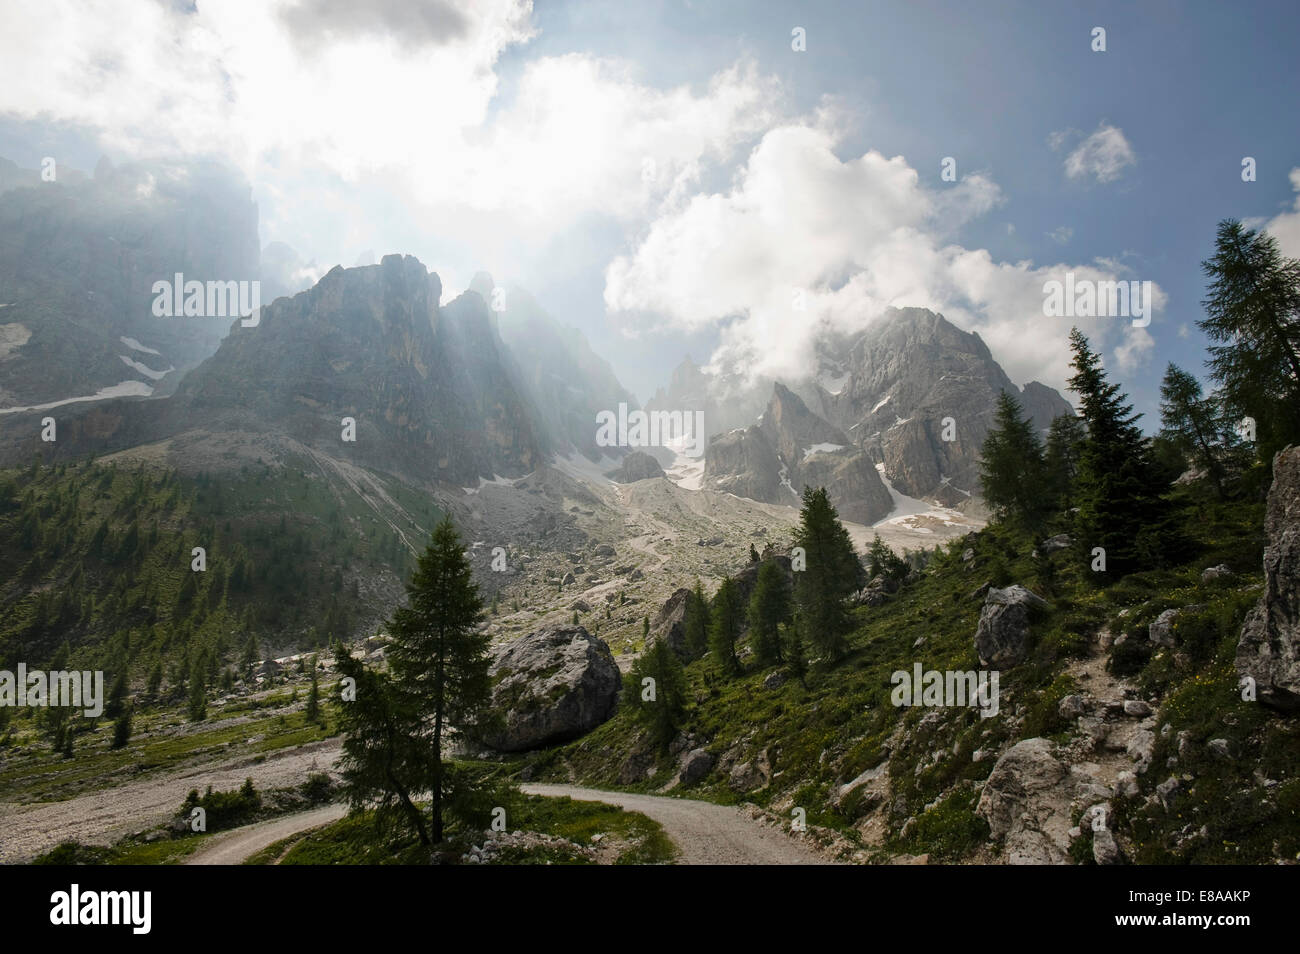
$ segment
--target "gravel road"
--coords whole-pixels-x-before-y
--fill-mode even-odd
[[[240,828],[216,837],[185,860],[183,864],[204,865],[238,865],[261,850],[292,835],[329,824],[345,816],[348,808],[341,804],[332,804],[315,810],[282,817]]]
[[[576,800],[601,802],[639,812],[658,822],[681,851],[679,863],[705,865],[744,864],[831,864],[829,860],[778,831],[767,827],[744,815],[737,808],[693,800],[598,790],[566,785],[542,784],[526,784],[521,787],[526,793],[553,797],[567,796]]]
[[[314,771],[324,771],[332,766],[340,751],[341,743],[335,738],[268,755],[264,761],[190,767],[177,773],[116,787],[58,802],[26,804],[0,803],[0,863],[22,862],[47,851],[63,841],[74,839],[84,843],[107,845],[129,834],[150,828],[173,817],[192,788],[202,791],[210,784],[217,790],[235,790],[250,776],[259,790],[300,784]]]

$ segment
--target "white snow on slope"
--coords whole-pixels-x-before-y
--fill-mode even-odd
[[[134,350],[154,355],[161,356],[161,352],[145,346],[135,339],[130,337],[121,336],[120,341],[128,347]]]
[[[125,355],[118,356],[129,366],[153,380],[159,380],[175,369],[171,367],[164,371],[156,371],[137,361]]]
[[[888,395],[878,402],[872,408],[870,413],[874,413],[876,412],[891,400],[892,395]]]
[[[153,393],[153,387],[138,380],[130,380],[101,389],[93,395],[72,397],[39,405],[22,407],[0,408],[0,414],[5,414],[49,409],[73,403],[102,400],[119,397],[132,396],[147,397]]]
[[[966,526],[970,521],[957,511],[936,505],[923,500],[905,495],[895,489],[885,474],[885,465],[878,462],[875,466],[885,486],[894,502],[894,507],[890,514],[873,524],[875,526],[890,524],[904,527],[918,533],[933,533],[930,529],[919,525],[917,518],[922,517],[955,526]]]
[[[576,450],[567,456],[554,455],[552,465],[565,474],[581,481],[594,483],[598,485],[615,483],[605,476],[606,472],[617,469],[620,465],[619,460],[602,455],[599,461],[594,463]]]
[[[845,445],[841,445],[832,443],[817,443],[804,450],[802,459],[805,461],[814,453],[828,453],[838,451],[844,449]]]
[[[467,494],[476,494],[486,486],[492,485],[509,487],[513,485],[518,478],[512,478],[502,477],[494,473],[492,480],[488,480],[482,477],[479,478],[479,482],[477,486],[473,487],[461,488]]]

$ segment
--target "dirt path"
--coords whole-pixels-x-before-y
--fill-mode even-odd
[[[329,824],[342,818],[347,812],[346,805],[333,804],[315,810],[291,815],[244,827],[216,837],[183,862],[190,865],[239,865],[254,854],[275,843],[296,834]]]
[[[132,833],[144,830],[172,818],[191,789],[204,790],[209,784],[216,790],[237,789],[249,776],[261,790],[301,783],[311,772],[330,769],[339,753],[341,743],[335,738],[266,756],[265,761],[189,767],[181,772],[116,787],[58,802],[27,804],[0,803],[0,864],[27,861],[67,840],[106,845]]]
[[[687,799],[597,790],[568,785],[527,784],[521,787],[525,793],[553,797],[567,796],[576,800],[601,802],[639,812],[660,823],[681,852],[680,863],[706,865],[737,864],[831,864],[827,859],[780,832],[766,827],[740,813],[736,808]]]

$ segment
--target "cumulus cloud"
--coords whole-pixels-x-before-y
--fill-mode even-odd
[[[1136,163],[1135,153],[1120,128],[1103,123],[1066,157],[1064,164],[1066,175],[1073,180],[1091,178],[1102,184],[1118,179],[1125,168]],[[1068,135],[1054,132],[1048,142],[1055,149],[1064,144]]]
[[[1289,176],[1292,187],[1297,194],[1292,208],[1269,220],[1264,227],[1277,241],[1283,255],[1293,258],[1300,258],[1300,166],[1291,170]]]
[[[728,374],[795,376],[808,365],[815,335],[825,327],[851,332],[866,326],[887,307],[920,306],[941,312],[960,327],[979,332],[1015,381],[1037,379],[1060,388],[1068,375],[1066,336],[1071,320],[1044,317],[1044,283],[1074,271],[1076,279],[1117,280],[1125,270],[1115,262],[1037,267],[1031,262],[997,262],[986,249],[966,249],[953,239],[959,226],[1000,204],[999,186],[984,176],[969,176],[949,189],[929,189],[902,157],[887,158],[875,151],[842,161],[835,153],[836,139],[828,129],[787,124],[766,133],[727,193],[697,193],[656,219],[633,250],[615,259],[606,270],[605,302],[609,309],[628,313],[640,326],[657,321],[664,328],[692,331],[718,329],[721,343],[710,364]],[[1077,323],[1101,346],[1110,345],[1121,370],[1143,362],[1151,348],[1150,335],[1123,319],[1078,319]],[[1164,293],[1155,287],[1156,310],[1163,307]]]
[[[107,150],[124,155],[222,155],[244,170],[273,206],[334,205],[343,228],[367,215],[342,186],[374,185],[401,198],[395,205],[448,227],[474,228],[467,218],[498,215],[517,228],[549,236],[592,213],[626,219],[692,186],[704,169],[771,124],[781,88],[750,64],[738,63],[700,87],[661,89],[644,84],[626,63],[577,54],[536,57],[526,63],[507,99],[501,96],[497,65],[505,51],[527,44],[535,34],[528,0],[485,0],[460,6],[387,0],[377,5],[330,0],[226,0],[175,10],[153,0],[125,0],[111,5],[53,0],[14,8],[0,38],[0,113],[27,119],[56,120],[95,130]]]

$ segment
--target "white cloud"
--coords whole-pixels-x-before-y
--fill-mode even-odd
[[[578,54],[536,57],[525,63],[507,97],[499,89],[498,62],[504,53],[534,37],[531,0],[482,0],[454,8],[440,2],[414,11],[396,0],[365,6],[334,0],[222,0],[182,13],[154,0],[96,4],[53,0],[13,7],[0,38],[0,114],[75,124],[96,131],[106,149],[120,156],[219,154],[234,162],[255,183],[267,239],[282,239],[325,261],[353,261],[358,249],[376,244],[376,234],[407,236],[385,219],[394,211],[458,240],[484,263],[505,232],[522,245],[540,247],[588,215],[643,220],[652,210],[692,188],[706,167],[727,158],[773,123],[781,88],[746,62],[721,71],[702,87],[657,88],[644,84],[626,63]]]
[[[1117,179],[1124,169],[1137,161],[1132,148],[1121,130],[1117,127],[1103,123],[1066,157],[1064,164],[1066,174],[1070,179],[1091,178],[1103,184]],[[1054,133],[1048,142],[1054,149],[1063,144],[1066,134]]]
[[[1073,228],[1063,225],[1046,234],[1054,241],[1063,245],[1068,243],[1073,235]]]
[[[606,272],[605,301],[610,310],[628,312],[641,326],[657,320],[665,328],[693,331],[717,327],[722,343],[710,362],[718,370],[777,376],[795,376],[810,358],[812,340],[822,323],[844,330],[862,329],[888,306],[922,306],[941,312],[959,326],[979,333],[1015,381],[1037,379],[1061,388],[1068,374],[1067,320],[1043,316],[1043,282],[1073,270],[1077,278],[1112,281],[1125,271],[1115,263],[1037,267],[1031,262],[995,262],[987,250],[965,248],[951,240],[956,226],[995,207],[1001,199],[996,183],[973,175],[949,190],[929,190],[902,157],[886,158],[875,151],[841,161],[833,151],[837,141],[827,130],[785,125],[766,134],[727,193],[698,194],[656,219],[634,250],[611,263]],[[1099,348],[1111,347],[1122,371],[1142,362],[1151,349],[1150,335],[1121,318],[1077,321]],[[806,312],[791,307],[796,290],[805,290]],[[1164,293],[1155,289],[1157,310],[1163,307]]]
[[[1297,193],[1292,209],[1282,213],[1267,222],[1264,227],[1277,241],[1283,255],[1293,258],[1300,258],[1300,166],[1291,170],[1289,176],[1292,187]]]

